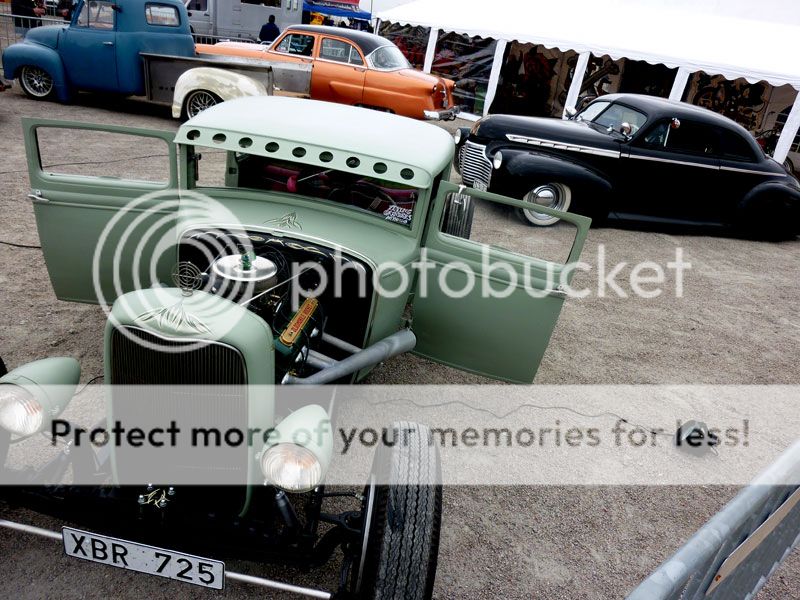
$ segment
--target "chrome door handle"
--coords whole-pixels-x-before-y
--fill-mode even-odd
[[[27,198],[35,202],[49,202],[48,198],[44,198],[39,190],[36,190],[36,191],[27,195]]]
[[[114,46],[114,42],[110,41],[104,41],[103,44],[105,46]]]

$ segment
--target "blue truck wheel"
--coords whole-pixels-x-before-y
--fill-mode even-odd
[[[20,69],[19,79],[21,87],[27,96],[37,100],[43,100],[49,98],[53,93],[55,87],[53,78],[49,73],[40,67],[32,66],[25,66]]]

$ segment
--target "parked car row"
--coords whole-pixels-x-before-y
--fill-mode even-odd
[[[190,118],[209,106],[241,96],[285,94],[372,108],[415,118],[453,119],[460,109],[452,104],[455,82],[414,70],[394,43],[374,34],[333,27],[292,26],[270,46],[240,42],[223,42],[211,45],[194,43],[185,6],[177,0],[156,4],[139,1],[125,4],[125,9],[115,0],[94,0],[77,4],[71,23],[36,28],[28,32],[23,41],[12,45],[3,52],[3,71],[7,80],[18,79],[23,92],[35,99],[69,100],[81,90],[147,97],[151,101],[172,104],[174,117]]]

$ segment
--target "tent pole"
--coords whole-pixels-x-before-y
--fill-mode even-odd
[[[691,72],[686,67],[679,67],[677,71],[673,85],[669,95],[669,100],[681,101]]]
[[[794,103],[783,128],[773,154],[773,158],[780,163],[783,163],[786,159],[800,127],[800,93],[798,93]]]
[[[483,116],[485,116],[489,113],[489,109],[495,97],[503,64],[507,44],[507,40],[497,40],[492,67],[489,78],[487,90],[484,103]]]
[[[589,50],[578,55],[578,59],[575,67],[572,81],[566,99],[562,118],[567,119],[566,111],[567,107],[575,107],[579,97],[585,74],[591,53]]]
[[[434,58],[436,46],[438,42],[439,32],[440,30],[436,28],[431,28],[428,43],[423,70],[426,74],[431,72],[432,65]]]

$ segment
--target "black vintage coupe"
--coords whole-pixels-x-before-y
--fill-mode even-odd
[[[518,211],[521,218],[532,225],[547,226],[559,220],[535,210],[536,204],[591,216],[596,223],[611,219],[721,226],[759,237],[780,238],[795,237],[800,231],[800,182],[772,158],[766,155],[748,131],[728,118],[696,106],[645,95],[616,94],[600,97],[568,120],[492,115],[456,132],[457,168],[466,185],[529,201],[533,208]]]

